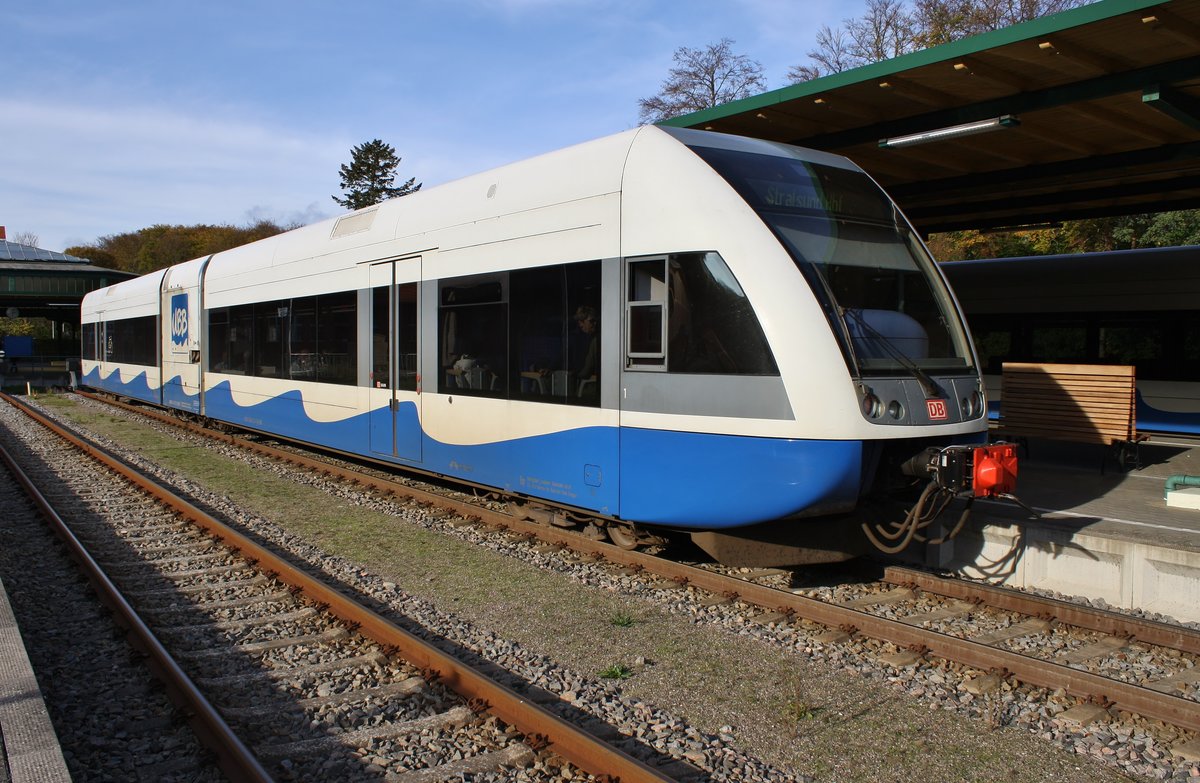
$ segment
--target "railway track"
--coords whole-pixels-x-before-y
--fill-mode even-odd
[[[660,587],[696,592],[703,603],[739,602],[759,609],[756,622],[806,627],[817,642],[830,643],[857,636],[879,640],[883,663],[897,667],[914,666],[933,657],[953,661],[975,671],[968,688],[983,694],[1005,683],[1020,683],[1068,694],[1079,702],[1072,715],[1083,722],[1121,711],[1193,732],[1200,731],[1200,631],[1012,590],[895,567],[886,568],[879,583],[828,591],[798,590],[785,583],[787,572],[773,571],[748,575],[700,564],[677,562],[607,544],[497,510],[494,503],[482,504],[423,489],[406,480],[227,433],[217,433],[144,408],[126,406],[139,413],[310,470],[389,497],[403,496],[553,547],[563,547],[657,579]],[[1134,657],[1150,660],[1150,665],[1133,670],[1121,664]]]
[[[605,775],[624,781],[668,781],[696,773],[685,763],[655,770],[537,704],[539,695],[518,693],[380,615],[166,489],[138,471],[13,400],[8,399],[79,451],[49,448],[20,464],[5,452],[4,461],[87,572],[91,582],[127,628],[191,720],[198,735],[216,754],[222,770],[233,780],[308,779],[430,781],[494,775],[509,767],[525,768],[529,780],[580,780]],[[114,486],[113,473],[127,483]]]

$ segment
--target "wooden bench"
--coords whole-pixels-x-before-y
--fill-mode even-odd
[[[1024,363],[1003,363],[1002,372],[1001,407],[999,430],[1002,434],[1019,438],[1039,438],[1114,446],[1118,464],[1125,469],[1132,451],[1135,466],[1139,466],[1136,444],[1147,437],[1137,435],[1135,419],[1135,367],[1123,365],[1079,365]]]

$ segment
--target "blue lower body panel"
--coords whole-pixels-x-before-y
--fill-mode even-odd
[[[155,404],[161,404],[161,390],[149,388],[147,372],[140,373],[128,382],[121,382],[119,371],[114,370],[106,377],[101,377],[100,369],[94,369],[82,378],[81,382],[85,385],[119,395],[136,399]]]
[[[1136,394],[1136,426],[1139,431],[1147,431],[1173,433],[1195,436],[1200,434],[1200,412],[1186,412],[1166,411],[1152,407],[1145,402],[1139,390]]]
[[[718,529],[765,522],[816,508],[854,507],[857,499],[862,469],[862,442],[760,438],[625,428],[621,429],[621,516],[626,519],[691,528]]]
[[[402,403],[396,415],[397,438],[409,442],[420,438],[420,460],[387,456],[371,451],[371,413],[362,413],[337,422],[317,422],[307,416],[300,392],[296,389],[247,407],[235,403],[228,380],[205,392],[205,415],[211,418],[348,453],[380,459],[507,491],[642,523],[699,529],[721,529],[759,523],[811,510],[853,507],[859,493],[863,448],[861,441],[826,441],[748,437],[626,428],[588,427],[486,444],[463,445],[442,443],[421,432],[415,405]],[[157,392],[149,392],[144,375],[127,384],[111,384],[90,374],[84,380],[87,385],[157,403]],[[193,397],[172,402],[179,408],[192,404]]]
[[[180,377],[176,376],[164,383],[162,392],[163,396],[163,404],[170,407],[198,414],[200,410],[200,398],[198,394],[189,394],[183,385]]]

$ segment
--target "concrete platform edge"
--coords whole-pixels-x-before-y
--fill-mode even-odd
[[[1070,524],[1070,520],[1049,518],[1041,520],[1004,520],[991,513],[987,519],[969,524],[954,540],[922,552],[918,550],[901,560],[947,570],[995,584],[1051,591],[1070,596],[1102,600],[1112,607],[1122,609],[1140,609],[1165,615],[1181,622],[1200,622],[1200,551],[1095,534]]]
[[[2,761],[6,764],[12,783],[53,783],[72,780],[51,722],[2,581],[0,581],[0,737],[3,741]]]

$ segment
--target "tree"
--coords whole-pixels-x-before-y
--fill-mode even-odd
[[[901,0],[867,0],[867,11],[861,18],[848,20],[845,23],[851,42],[850,54],[852,58],[863,64],[881,61],[899,56],[914,49],[912,21]]]
[[[733,40],[725,38],[718,43],[708,45],[702,49],[679,47],[672,56],[675,66],[671,69],[658,94],[652,97],[639,99],[639,121],[644,124],[654,123],[676,116],[713,107],[765,91],[766,85],[762,64],[743,55],[735,54],[732,49]]]
[[[393,185],[401,158],[397,156],[394,147],[377,139],[362,144],[351,148],[352,159],[349,165],[343,164],[340,168],[341,183],[345,198],[332,197],[335,202],[351,210],[355,210],[374,205],[388,199],[406,195],[418,191],[422,183],[415,183],[415,178],[411,178],[398,187]]]
[[[39,236],[35,233],[27,231],[23,231],[14,233],[10,241],[19,244],[32,247],[37,247],[40,240]]]
[[[280,233],[294,226],[281,226],[269,221],[261,220],[244,228],[225,225],[155,225],[138,231],[101,237],[94,244],[67,248],[67,254],[89,259],[99,266],[142,274],[196,258],[230,249]]]
[[[861,64],[853,59],[850,53],[850,44],[847,30],[843,27],[832,28],[828,25],[822,25],[817,34],[817,49],[807,52],[812,64],[793,66],[788,69],[787,78],[793,83],[799,83],[817,78],[823,75],[839,73]]]
[[[817,48],[807,53],[811,63],[791,67],[787,75],[794,83],[895,57],[910,52],[946,43],[1084,5],[1092,0],[912,0],[913,11],[906,10],[907,0],[867,0],[865,13],[859,18],[844,19],[839,28],[822,27],[817,36]]]

